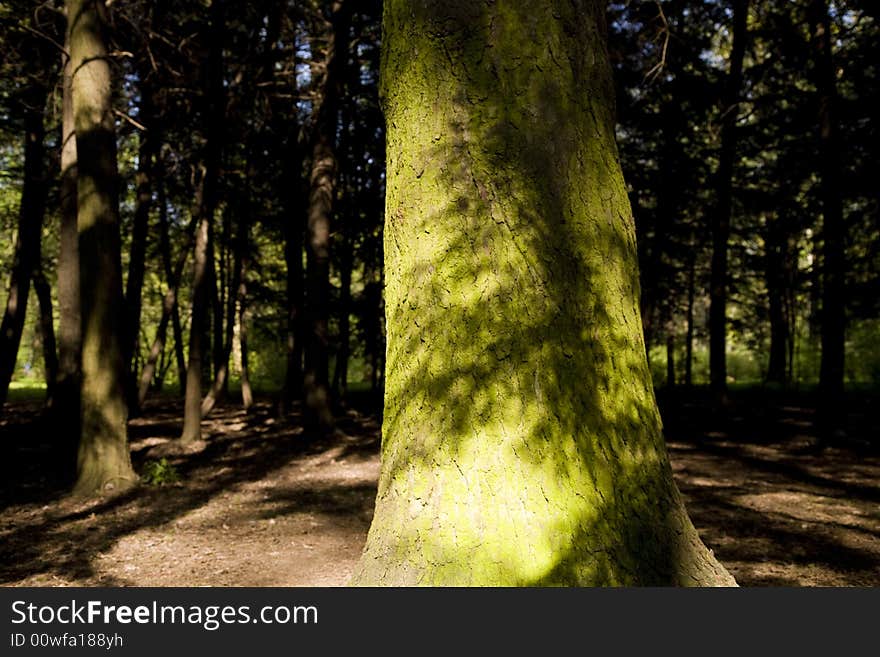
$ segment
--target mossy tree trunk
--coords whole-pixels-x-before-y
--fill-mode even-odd
[[[73,109],[78,159],[77,206],[82,342],[81,424],[75,492],[85,494],[126,486],[135,481],[127,440],[127,412],[123,337],[124,327],[120,311],[122,301],[116,144],[111,103],[112,81],[104,31],[107,8],[102,0],[68,0],[67,11],[71,62]]]
[[[364,585],[476,585],[735,584],[702,543],[688,517],[671,474],[646,361],[639,311],[638,268],[634,226],[614,141],[611,75],[605,48],[604,3],[594,0],[540,0],[512,3],[388,0],[384,9],[383,97],[388,131],[385,248],[388,341],[381,472],[374,519],[354,583]]]

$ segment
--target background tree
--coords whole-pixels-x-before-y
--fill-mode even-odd
[[[38,66],[34,70],[12,80],[14,87],[13,95],[14,112],[20,120],[23,139],[23,181],[19,209],[18,227],[11,267],[7,300],[0,327],[0,407],[5,401],[13,373],[24,326],[31,282],[35,274],[42,280],[41,239],[47,191],[44,116],[49,91],[53,57],[51,46],[46,40],[35,37],[33,33],[16,25],[9,33],[9,50],[14,59],[26,57],[28,51],[35,53]],[[34,31],[38,18],[24,6],[20,9],[29,15],[22,24]],[[14,60],[5,64],[9,68],[13,68]]]

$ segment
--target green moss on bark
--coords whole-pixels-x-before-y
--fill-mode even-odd
[[[733,580],[701,543],[686,514],[671,476],[641,337],[634,227],[614,144],[610,73],[604,49],[601,3],[553,0],[528,3],[416,2],[389,0],[384,7],[383,97],[388,128],[388,183],[385,239],[388,346],[381,475],[374,519],[355,584],[466,585],[733,584]]]

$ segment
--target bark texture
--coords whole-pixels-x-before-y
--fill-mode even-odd
[[[381,472],[374,519],[354,584],[366,585],[734,585],[734,580],[702,543],[686,513],[671,474],[646,360],[640,318],[635,230],[614,142],[611,74],[605,49],[604,4],[596,0],[538,0],[529,3],[387,0],[384,11],[383,96],[388,131],[385,248],[388,341]]]
[[[82,348],[81,425],[75,492],[83,494],[126,487],[136,480],[131,464],[127,439],[127,407],[125,391],[124,322],[119,311],[123,300],[120,254],[116,146],[111,101],[112,82],[104,32],[106,6],[99,0],[69,0],[67,4],[71,61],[73,108],[78,157],[77,218],[80,271]]]

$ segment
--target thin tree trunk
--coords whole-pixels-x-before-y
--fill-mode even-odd
[[[43,116],[46,100],[46,89],[35,83],[28,91],[23,99],[25,108],[24,153],[24,178],[19,210],[18,233],[15,245],[7,302],[0,326],[0,409],[6,399],[10,382],[13,375],[25,320],[32,272],[39,260],[42,225],[45,207],[44,139]]]
[[[674,388],[676,383],[675,372],[675,342],[674,335],[670,327],[667,327],[666,342],[666,387],[670,390]]]
[[[350,338],[351,285],[353,262],[353,250],[348,236],[343,236],[344,243],[341,250],[340,275],[339,324],[339,346],[334,371],[333,382],[331,388],[338,404],[344,405],[347,394],[348,372],[348,367],[350,355]]]
[[[225,111],[223,84],[223,63],[222,54],[224,29],[223,0],[214,0],[210,12],[210,50],[208,63],[205,111],[204,115],[206,140],[203,166],[194,212],[197,224],[194,251],[193,297],[184,411],[184,423],[181,439],[182,443],[201,439],[202,363],[205,355],[203,341],[210,300],[210,288],[212,273],[209,269],[209,251],[214,213],[216,205],[217,184],[221,155],[222,122]]]
[[[43,349],[45,370],[46,389],[46,406],[50,408],[54,407],[55,401],[55,391],[59,368],[53,318],[53,312],[51,294],[51,288],[40,266],[33,271],[32,282],[37,296],[40,312],[40,320],[39,324]]]
[[[241,368],[240,377],[242,400],[242,404],[245,410],[250,409],[253,404],[253,394],[249,374],[249,352],[247,335],[248,331],[247,298],[247,283],[246,278],[248,261],[245,257],[242,262],[241,278],[239,292],[239,343],[241,358]]]
[[[303,235],[303,227],[299,210],[301,196],[294,191],[300,186],[299,173],[300,167],[293,166],[287,177],[291,179],[290,183],[293,190],[291,201],[288,205],[288,220],[285,224],[285,249],[287,318],[285,347],[286,359],[285,378],[279,401],[279,415],[284,416],[289,410],[292,400],[301,396],[303,391],[303,346],[304,338],[303,315],[304,304]],[[294,145],[292,158],[294,163],[302,165],[301,152]]]
[[[126,369],[124,359],[124,320],[120,315],[122,300],[115,123],[111,103],[112,81],[105,36],[106,7],[102,0],[68,0],[68,25],[71,50],[72,90],[78,158],[78,220],[82,321],[82,367],[81,400],[82,423],[78,457],[78,475],[75,492],[85,494],[125,487],[137,481],[132,469],[127,439]]]
[[[162,314],[153,343],[141,373],[137,399],[139,407],[143,405],[155,376],[158,357],[164,353],[168,323],[172,318],[177,305],[178,290],[191,244],[191,239],[182,249],[173,272],[166,272],[167,288],[163,301]]]
[[[189,345],[184,406],[184,424],[181,441],[188,442],[199,440],[201,436],[200,424],[202,415],[201,413],[204,339],[208,300],[208,246],[210,226],[213,208],[208,208],[203,198],[206,194],[207,170],[203,172],[196,198],[195,216],[196,230],[193,254],[193,277],[192,288],[193,292],[189,340]]]
[[[136,176],[136,205],[133,222],[128,272],[125,295],[126,330],[125,359],[129,380],[129,397],[132,414],[138,411],[137,401],[140,396],[133,394],[136,388],[137,372],[137,359],[142,303],[142,292],[145,273],[145,260],[148,236],[149,220],[153,195],[152,182],[155,156],[158,151],[159,143],[154,117],[153,92],[151,84],[146,80],[148,72],[141,71],[141,100],[138,119],[146,128],[139,133],[138,170]]]
[[[686,317],[686,342],[685,347],[686,351],[685,358],[685,386],[689,388],[693,386],[693,358],[694,326],[695,282],[696,257],[693,251],[695,247],[692,240],[691,245],[691,252],[688,258],[688,285]]]
[[[782,229],[780,217],[770,217],[768,221],[766,240],[765,269],[765,279],[768,296],[768,312],[770,327],[770,342],[768,366],[766,377],[766,382],[782,385],[787,384],[787,356],[790,339],[785,309],[786,266],[788,255],[787,238]]]
[[[159,219],[160,229],[159,240],[162,260],[166,281],[170,284],[175,281],[178,288],[182,279],[180,274],[175,275],[172,265],[172,258],[169,231],[167,203],[164,183],[160,180],[158,184]],[[178,381],[181,396],[185,395],[186,373],[186,363],[183,342],[183,333],[181,325],[179,307],[179,298],[176,293],[171,311],[171,319],[174,343],[174,356],[177,369]],[[190,237],[187,243],[183,248],[185,252],[191,248],[192,236],[192,229],[188,233]]]
[[[308,337],[306,341],[304,387],[307,423],[319,431],[326,432],[333,428],[329,383],[329,318],[330,228],[337,173],[336,139],[339,99],[347,59],[351,3],[335,0],[332,5],[331,30],[326,51],[326,73],[324,78],[320,104],[315,121],[315,135],[312,154],[307,232],[306,311],[308,326]]]
[[[819,99],[819,126],[821,194],[823,214],[823,246],[821,332],[821,360],[819,384],[825,408],[825,427],[829,430],[840,412],[844,388],[845,338],[845,231],[842,208],[840,170],[840,159],[835,111],[837,93],[833,57],[831,23],[827,0],[813,0],[812,11],[816,83]]]
[[[224,314],[223,307],[226,270],[224,261],[222,240],[224,236],[221,232],[221,242],[218,255],[218,246],[214,231],[209,235],[208,250],[208,270],[210,278],[209,293],[211,304],[211,374],[214,381],[220,377],[223,366],[224,340]],[[223,214],[228,215],[228,208]],[[224,216],[223,223],[227,220]]]
[[[716,202],[711,222],[713,251],[711,264],[709,329],[710,335],[710,384],[713,391],[722,398],[727,394],[726,346],[728,282],[728,247],[732,209],[732,184],[735,165],[738,134],[737,125],[747,33],[747,21],[749,9],[749,0],[733,0],[733,40],[730,58],[730,66],[723,96],[721,143],[716,181]]]
[[[227,297],[226,322],[225,334],[221,338],[221,353],[213,384],[202,402],[201,409],[202,417],[207,416],[213,409],[218,401],[224,397],[228,389],[229,361],[233,344],[236,309],[239,294],[241,289],[240,278],[242,271],[242,262],[246,245],[247,217],[248,207],[241,214],[239,221],[239,234],[236,243],[233,266],[232,279]]]

